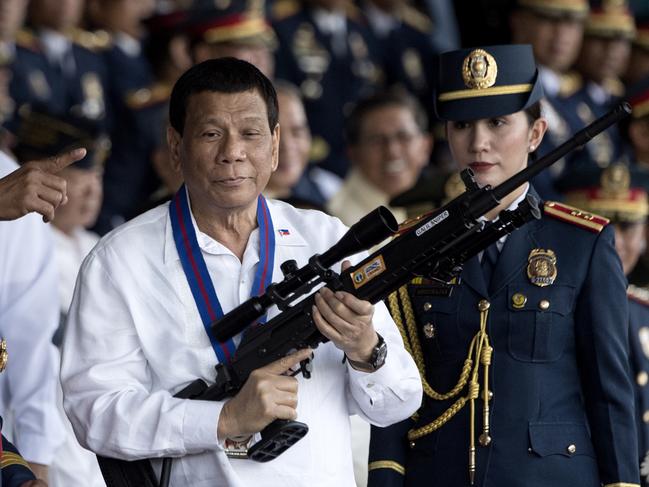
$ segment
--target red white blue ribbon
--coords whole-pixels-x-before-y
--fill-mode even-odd
[[[180,258],[183,269],[210,341],[220,363],[228,363],[236,352],[236,347],[232,339],[222,343],[215,339],[211,332],[211,326],[213,322],[221,318],[224,314],[205,263],[192,222],[187,192],[183,184],[170,203],[169,210],[175,244]],[[258,198],[257,211],[257,221],[259,229],[260,243],[260,257],[251,291],[251,297],[263,294],[267,286],[271,283],[274,264],[275,240],[273,225],[266,200],[260,194]],[[265,316],[258,321],[265,322]]]

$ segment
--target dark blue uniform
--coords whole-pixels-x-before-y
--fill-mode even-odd
[[[578,116],[578,105],[583,102],[582,79],[575,72],[560,76],[560,91],[553,96],[546,94],[542,102],[543,115],[548,119],[548,129],[545,136],[536,152],[539,156],[545,155],[563,143],[575,133],[583,128],[585,124]],[[590,149],[577,150],[572,152],[551,167],[534,178],[532,182],[542,198],[547,199],[557,199],[561,197],[555,186],[555,182],[566,169],[571,166],[573,158],[580,156],[581,151]]]
[[[112,144],[111,153],[106,163],[104,178],[104,202],[95,228],[101,235],[134,216],[160,184],[151,164],[151,154],[160,142],[163,133],[164,107],[170,91],[169,87],[155,85],[152,71],[143,53],[132,55],[115,45],[104,54],[109,73],[109,102],[111,107],[110,132]]]
[[[604,485],[632,486],[638,483],[636,431],[633,409],[634,398],[628,363],[628,314],[623,271],[613,243],[613,230],[591,215],[560,211],[560,205],[546,206],[546,215],[511,234],[502,249],[489,287],[485,282],[477,256],[465,265],[461,284],[446,298],[444,289],[431,283],[409,285],[406,290],[414,312],[415,336],[409,335],[414,352],[419,345],[422,355],[414,354],[428,385],[441,394],[449,392],[458,383],[472,340],[480,328],[480,301],[490,303],[486,332],[493,351],[488,372],[490,443],[483,447],[478,440],[483,431],[484,364],[477,375],[480,390],[475,401],[476,487],[598,487]],[[455,395],[444,400],[433,400],[428,392],[415,418],[387,429],[373,428],[370,452],[370,486],[469,486],[470,404],[455,411],[451,406],[468,392],[466,385]],[[412,432],[425,427],[441,416],[448,421],[440,427],[418,432],[422,435],[413,439]],[[395,321],[408,322],[403,303]],[[545,251],[545,262],[531,255],[536,248]],[[548,263],[550,249],[556,258],[555,264]],[[554,266],[557,276],[548,280]]]
[[[23,458],[20,455],[16,448],[2,435],[1,439],[2,443],[0,450],[0,487],[18,487],[25,482],[36,479],[34,475]],[[0,430],[2,425],[2,419],[0,416]]]
[[[55,115],[66,115],[70,113],[98,122],[105,132],[108,127],[106,96],[107,70],[101,56],[87,47],[94,41],[89,38],[86,46],[82,45],[76,40],[72,38],[67,60],[68,69],[63,69],[61,65],[54,65],[48,61],[40,40],[33,31],[23,30],[17,38],[16,54],[11,67],[13,77],[10,84],[10,94],[18,109],[25,105],[37,105],[49,113]],[[10,130],[16,131],[18,122],[17,117],[6,125]]]
[[[383,33],[374,29],[369,15],[364,22],[374,33],[383,58],[386,86],[401,86],[415,96],[426,110],[430,119],[434,118],[432,107],[433,95],[435,57],[439,51],[434,48],[430,38],[430,33],[434,28],[430,19],[412,7],[403,5],[393,17],[394,25],[389,32]]]
[[[612,80],[600,88],[606,92],[608,99],[604,102],[599,102],[592,95],[593,88],[587,83],[583,83],[580,90],[564,101],[570,108],[571,113],[577,116],[576,120],[582,127],[593,122],[597,118],[602,116],[619,103],[624,92],[623,84],[616,80]],[[582,168],[588,170],[588,166],[604,168],[619,160],[624,154],[624,146],[617,126],[613,126],[596,137],[584,148],[583,153],[579,156],[580,170],[583,163],[586,167]]]
[[[345,118],[353,102],[374,92],[383,83],[383,71],[375,40],[366,27],[348,17],[345,20],[346,32],[341,40],[343,53],[335,54],[332,37],[322,33],[316,24],[311,11],[306,7],[302,7],[299,11],[273,24],[279,43],[279,48],[276,52],[276,77],[292,82],[301,89],[307,115],[314,140],[314,160],[324,168],[344,177],[349,164],[344,154],[343,130]]]
[[[638,445],[641,462],[649,451],[649,318],[649,291],[631,286],[628,291],[629,301],[630,331],[630,349],[631,371],[636,383],[636,416],[638,432]]]

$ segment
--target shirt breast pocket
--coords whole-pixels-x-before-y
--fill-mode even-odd
[[[537,287],[526,283],[508,285],[508,349],[511,356],[518,361],[540,363],[557,361],[562,355],[569,338],[573,333],[573,313],[575,290],[574,286],[555,284],[545,287]]]

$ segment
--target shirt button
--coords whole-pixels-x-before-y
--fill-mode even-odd
[[[374,387],[375,384],[373,382],[369,382],[371,383],[368,383],[366,387],[369,389]]]
[[[574,444],[570,444],[567,448],[567,452],[571,455],[576,453],[576,446]]]

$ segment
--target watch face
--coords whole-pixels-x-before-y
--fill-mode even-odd
[[[387,345],[382,338],[377,346],[374,351],[374,356],[372,361],[372,365],[376,370],[383,365],[385,361],[387,353]]]

